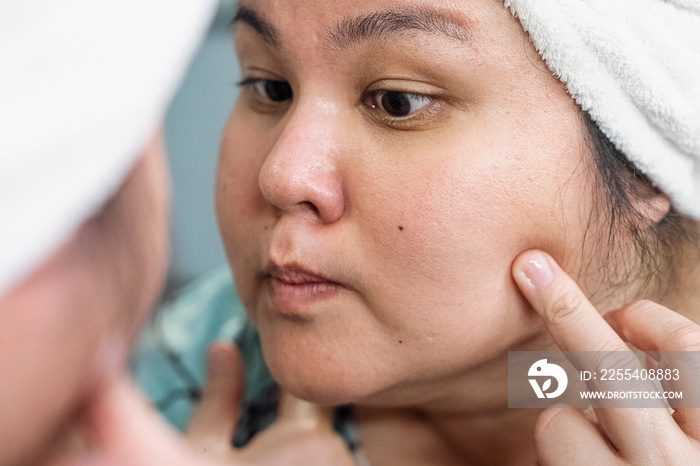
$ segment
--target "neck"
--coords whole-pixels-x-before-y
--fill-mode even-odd
[[[462,387],[455,391],[449,402],[450,410],[426,408],[424,412],[429,422],[460,455],[471,464],[534,464],[536,460],[534,440],[534,424],[541,411],[537,409],[508,409],[508,353],[504,352],[469,376]],[[558,349],[547,333],[542,333],[508,350],[513,351],[542,351]],[[474,403],[471,396],[464,397],[464,393],[474,393],[479,394],[482,403]]]
[[[379,451],[389,443],[399,444],[408,449],[407,455],[415,459],[415,464],[435,463],[435,454],[443,455],[439,464],[532,464],[536,462],[534,439],[534,424],[541,411],[534,409],[509,409],[507,388],[508,360],[506,351],[476,368],[447,383],[440,383],[440,394],[423,403],[403,408],[356,408],[365,447],[373,460],[372,450]],[[555,350],[556,346],[544,332],[509,349],[513,351],[541,350]],[[450,452],[449,460],[444,456],[446,451]],[[394,431],[393,436],[384,431]],[[408,460],[401,464],[412,464]],[[372,461],[379,465],[382,461]]]
[[[480,413],[463,413],[450,416],[440,416],[428,419],[430,423],[453,450],[463,459],[465,464],[496,464],[511,465],[526,464],[530,465],[536,463],[536,456],[534,440],[534,424],[541,410],[530,409],[510,410],[506,409]]]

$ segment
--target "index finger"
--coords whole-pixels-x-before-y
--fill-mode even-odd
[[[318,430],[333,431],[334,407],[322,406],[298,398],[280,388],[278,412],[278,422],[290,422],[294,424],[298,427],[307,428],[310,430]]]
[[[512,274],[521,291],[535,310],[543,319],[548,330],[562,351],[629,351],[627,346],[588,300],[573,279],[568,276],[548,254],[535,250],[530,250],[519,255],[513,263]]]
[[[558,265],[552,257],[540,251],[532,250],[521,254],[513,263],[512,274],[522,293],[542,318],[549,332],[561,350],[592,353],[575,353],[582,356],[579,361],[571,360],[577,356],[566,355],[576,367],[585,361],[586,368],[598,373],[601,367],[628,367],[637,361],[632,352],[586,297],[575,282]],[[633,457],[654,439],[671,445],[674,438],[679,438],[681,433],[666,409],[642,409],[610,408],[596,411],[598,418],[613,444],[619,450]],[[625,389],[642,389],[648,392],[651,381],[632,381]]]

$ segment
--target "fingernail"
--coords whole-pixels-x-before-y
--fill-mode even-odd
[[[526,278],[533,286],[538,287],[544,286],[550,283],[553,279],[553,273],[548,260],[541,252],[533,252],[528,256],[526,264],[522,271]]]

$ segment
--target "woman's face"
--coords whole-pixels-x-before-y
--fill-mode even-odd
[[[241,297],[261,333],[264,354],[275,378],[295,394],[324,403],[412,404],[439,395],[441,389],[479,365],[539,335],[542,330],[511,279],[510,267],[515,255],[533,246],[550,252],[571,271],[579,270],[582,233],[590,211],[589,165],[578,108],[538,56],[521,27],[499,0],[452,1],[410,0],[335,1],[242,0],[235,25],[235,42],[244,80],[239,97],[224,134],[217,185],[217,204],[220,227]]]

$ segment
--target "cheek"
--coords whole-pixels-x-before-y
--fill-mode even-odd
[[[272,207],[265,202],[259,187],[259,172],[272,145],[267,141],[275,141],[269,134],[260,134],[258,128],[249,124],[248,120],[238,114],[238,110],[234,110],[225,131],[221,146],[216,184],[216,205],[218,225],[224,246],[234,275],[241,300],[247,309],[251,309],[253,297],[255,293],[253,280],[259,263],[257,242],[271,226],[271,217],[263,214]]]
[[[553,251],[566,249],[566,225],[562,220],[562,177],[571,176],[565,171],[550,171],[534,157],[513,157],[510,149],[477,147],[472,150],[452,154],[434,149],[429,154],[442,153],[441,157],[430,156],[431,163],[415,164],[413,171],[383,178],[395,181],[366,192],[365,199],[375,199],[375,204],[359,205],[364,212],[372,212],[364,220],[363,226],[371,239],[366,256],[374,265],[366,282],[384,284],[372,289],[369,299],[373,307],[388,313],[393,325],[405,332],[426,331],[434,336],[438,333],[451,344],[468,334],[520,336],[514,328],[526,329],[531,318],[510,276],[510,267],[514,258],[525,249],[536,247]],[[471,344],[480,344],[477,337]]]
[[[258,179],[261,167],[265,159],[265,154],[269,153],[271,136],[265,133],[261,135],[257,125],[250,124],[236,109],[228,121],[222,141],[217,172],[216,191],[216,206],[221,228],[226,230],[233,229],[238,221],[246,222],[255,216],[265,204],[260,191]]]

